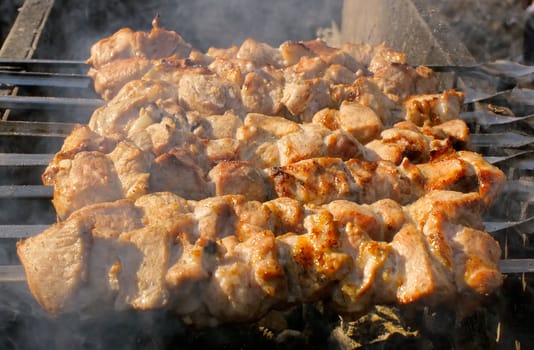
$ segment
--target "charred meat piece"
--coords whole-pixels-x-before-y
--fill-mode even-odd
[[[389,198],[403,204],[411,203],[431,190],[451,190],[465,193],[478,192],[487,209],[495,202],[503,188],[505,181],[505,177],[502,171],[488,163],[479,154],[463,151],[444,156],[427,163],[413,165],[406,159],[399,165],[386,161],[371,162],[353,159],[344,162],[338,158],[314,158],[279,167],[266,169],[266,173],[272,184],[276,196],[293,198],[305,203],[323,204],[334,200],[343,199],[361,203],[370,203],[380,199]],[[239,194],[228,188],[220,187],[218,194]],[[251,181],[241,175],[240,182],[244,188],[246,183]],[[231,176],[227,173],[220,172],[218,176]]]
[[[468,141],[469,130],[465,122],[458,119],[454,119],[438,126],[431,126],[418,127],[414,123],[406,121],[395,124],[392,128],[386,129],[380,133],[380,137],[366,144],[365,147],[367,151],[367,159],[372,160],[388,160],[398,165],[405,157],[415,163],[424,163],[443,154],[449,153],[454,150],[453,145],[465,145]]]

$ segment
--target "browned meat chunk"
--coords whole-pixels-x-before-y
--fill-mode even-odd
[[[453,90],[449,90],[441,94],[421,95],[412,96],[406,99],[403,103],[405,111],[405,119],[414,123],[420,126],[426,123],[430,123],[431,125],[435,125],[454,119],[458,119],[460,114],[465,96],[464,92],[458,92]]]
[[[174,32],[162,29],[158,25],[156,18],[153,23],[153,28],[149,33],[143,32],[134,32],[128,28],[121,29],[109,38],[102,39],[91,47],[91,56],[88,60],[88,63],[98,68],[111,61],[121,59],[133,57],[138,57],[151,59],[167,57],[173,55],[177,55],[181,57],[187,57],[191,49],[191,45],[184,41],[181,36]]]
[[[164,115],[172,115],[176,108],[172,105],[172,111],[166,112],[166,102],[172,102],[176,97],[176,91],[171,85],[161,81],[139,80],[135,80],[126,84],[119,92],[108,104],[101,107],[94,112],[89,122],[89,126],[91,130],[101,135],[115,139],[120,140],[130,133],[131,128],[137,126],[137,129],[143,128],[155,122],[159,122]]]
[[[272,198],[271,190],[269,184],[262,171],[251,164],[247,162],[232,161],[230,162],[221,162],[210,171],[208,176],[214,187],[212,194],[216,196],[220,196],[230,194],[240,194],[244,196],[249,200],[265,201]]]
[[[411,95],[416,94],[428,94],[438,91],[438,81],[430,69],[423,67],[414,68],[406,63],[391,63],[376,68],[373,72],[372,80],[379,86],[381,90],[385,93],[393,100],[397,102],[402,102]]]
[[[67,218],[72,212],[89,204],[102,202],[113,201],[124,197],[120,180],[115,170],[113,162],[102,153],[98,152],[84,152],[76,153],[72,159],[64,159],[55,164],[54,168],[52,169],[53,175],[54,195],[53,204],[56,210],[57,216],[61,219]],[[52,176],[49,172],[48,176]]]
[[[341,129],[345,131],[362,143],[366,143],[377,138],[384,127],[381,120],[372,109],[361,104],[347,101],[343,101],[338,111],[329,109],[322,110],[315,114],[312,120],[313,123],[321,124],[332,130]]]
[[[123,196],[130,199],[135,199],[149,192],[150,165],[153,160],[153,156],[149,153],[144,152],[134,145],[128,142],[120,142],[117,146],[109,155],[109,159],[113,162],[115,170],[120,180]]]
[[[435,132],[431,129],[419,128],[410,122],[402,122],[395,124],[393,128],[387,129],[382,132],[379,139],[376,139],[366,144],[367,154],[367,159],[372,160],[388,160],[398,165],[404,157],[415,163],[424,163],[429,161],[435,156],[453,151],[452,142],[447,134]],[[460,122],[457,127],[466,126],[464,122]]]
[[[258,42],[254,40],[249,38],[243,42],[236,54],[237,58],[251,61],[255,62],[257,67],[261,67],[269,65],[280,67],[282,62],[282,57],[280,51],[276,49],[265,43]]]
[[[304,57],[312,57],[316,55],[302,42],[286,41],[280,45],[279,49],[285,64],[285,66],[290,66],[294,65],[300,61]]]
[[[194,156],[187,149],[179,148],[174,148],[169,151],[157,157],[152,165],[149,186],[152,192],[168,191],[179,194],[186,198],[195,199],[199,199],[207,197],[209,193],[209,189],[206,183],[203,169],[199,167]]]
[[[253,72],[258,69],[255,65],[253,61],[246,60],[240,59],[231,59],[217,58],[209,64],[208,68],[219,76],[236,84],[241,87],[247,74]]]
[[[151,62],[144,58],[133,57],[126,59],[111,62],[98,68],[91,68],[87,74],[94,80],[94,88],[97,93],[102,96],[105,100],[109,100],[114,97],[123,86],[130,81],[140,79],[151,67]]]
[[[203,117],[196,115],[188,114],[188,122],[191,127],[193,133],[201,138],[213,140],[227,138],[235,138],[237,131],[243,124],[242,120],[232,111],[228,111],[221,115],[214,115]]]
[[[281,101],[294,118],[303,122],[309,122],[315,113],[321,109],[333,106],[333,102],[329,92],[329,82],[322,78],[315,78],[296,82],[287,82],[284,87],[282,101]]]
[[[402,204],[410,203],[420,197],[425,193],[434,190],[448,190],[466,193],[473,192],[479,193],[485,206],[488,207],[495,202],[505,183],[504,173],[484,160],[481,156],[471,152],[464,151],[444,156],[427,163],[413,165],[406,158],[399,166],[387,161],[370,162],[354,159],[344,162],[338,158],[313,158],[280,167],[269,168],[265,171],[273,184],[274,191],[278,197],[290,197],[305,203],[323,204],[334,200],[345,199],[360,203],[369,203],[385,198],[390,198]],[[227,194],[237,194],[240,192],[223,192]],[[245,184],[248,179],[242,178]]]
[[[243,109],[240,97],[240,91],[238,85],[227,80],[222,79],[214,75],[185,74],[181,78],[178,84],[179,97],[181,105],[188,110],[195,110],[205,115],[222,114],[228,110],[232,109],[239,112]]]
[[[395,106],[395,103],[371,80],[365,77],[359,77],[350,85],[334,85],[332,88],[332,93],[331,95],[335,106],[341,105],[343,101],[356,102],[372,109],[379,117],[384,125],[389,126],[393,124],[392,110]]]
[[[280,82],[270,75],[263,71],[256,71],[248,73],[245,77],[241,90],[241,96],[242,102],[246,111],[270,115],[277,115],[280,113],[282,106],[283,86]]]

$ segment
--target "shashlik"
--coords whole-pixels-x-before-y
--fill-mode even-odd
[[[67,139],[62,149],[54,158],[43,175],[44,184],[54,185],[54,205],[61,220],[84,205],[126,198],[134,199],[146,193],[169,191],[189,199],[202,199],[212,195],[243,194],[249,199],[266,200],[281,196],[289,196],[304,202],[323,203],[336,199],[347,199],[368,203],[384,198],[392,198],[406,204],[418,198],[428,189],[456,189],[464,192],[479,191],[489,207],[501,190],[504,182],[504,176],[501,171],[470,152],[455,152],[447,140],[434,139],[424,133],[433,131],[415,127],[408,122],[383,132],[383,138],[365,147],[346,134],[322,127],[310,128],[284,119],[259,115],[248,115],[243,126],[235,129],[238,139],[223,138],[204,142],[193,134],[176,129],[174,124],[156,124],[141,132],[151,134],[150,148],[145,151],[133,142],[122,141],[117,144],[92,132],[86,127],[77,128]],[[214,128],[219,133],[226,133],[223,128]]]
[[[505,181],[503,173],[472,152],[455,150],[456,145],[469,143],[467,125],[458,119],[465,94],[453,90],[437,93],[438,80],[429,68],[409,66],[403,53],[381,46],[347,44],[337,50],[320,41],[286,42],[277,48],[249,39],[239,46],[199,52],[175,33],[161,29],[155,20],[150,34],[124,29],[92,46],[90,62],[96,91],[109,101],[92,115],[88,125],[74,129],[43,175],[43,183],[54,186],[54,204],[60,221],[40,234],[20,242],[16,246],[32,292],[44,309],[53,314],[102,308],[169,309],[196,325],[256,320],[271,309],[304,302],[323,300],[341,313],[362,312],[372,303],[447,303],[464,294],[475,298],[494,292],[503,283],[498,268],[500,249],[497,242],[482,230],[481,212],[496,199]]]
[[[162,192],[139,197],[136,201],[124,200],[87,206],[73,213],[67,220],[55,224],[41,234],[18,243],[18,253],[25,268],[30,289],[44,309],[53,314],[113,307],[117,309],[132,308],[144,310],[165,308],[175,312],[196,325],[257,320],[270,309],[297,303],[325,300],[341,313],[362,312],[372,303],[411,303],[419,301],[429,304],[450,302],[459,296],[476,299],[494,291],[503,282],[498,267],[500,248],[494,239],[482,230],[480,215],[483,204],[479,194],[442,191],[432,191],[405,208],[388,198],[365,206],[341,199],[321,206],[305,205],[293,199],[281,198],[266,202],[247,201],[240,195],[215,197],[199,201],[188,201],[173,194]]]

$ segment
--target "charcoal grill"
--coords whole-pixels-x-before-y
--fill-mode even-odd
[[[13,332],[19,334],[13,327],[27,313],[46,331],[53,333],[65,325],[65,319],[53,320],[38,310],[26,287],[24,273],[15,253],[15,244],[17,240],[39,233],[55,221],[55,215],[50,200],[53,193],[52,188],[41,185],[40,176],[49,161],[76,123],[85,123],[94,109],[104,103],[92,91],[91,82],[86,74],[88,68],[83,61],[32,59],[38,41],[53,5],[53,0],[26,0],[0,51],[0,203],[2,210],[0,217],[0,295],[0,319],[8,317],[7,326],[0,320],[0,332]],[[471,148],[483,154],[488,161],[499,166],[509,176],[501,201],[488,212],[485,218],[486,229],[500,242],[503,249],[502,271],[508,275],[501,295],[509,298],[501,302],[495,329],[491,331],[498,345],[508,349],[510,344],[527,346],[534,343],[532,336],[520,324],[533,319],[528,314],[534,307],[533,296],[534,248],[529,239],[534,230],[534,69],[505,62],[487,65],[476,65],[462,46],[444,48],[436,38],[434,42],[436,52],[447,53],[448,59],[435,63],[433,68],[441,73],[452,86],[467,90],[466,110],[462,115],[472,129]],[[135,347],[161,348],[164,344],[146,336],[145,327],[154,327],[154,320],[162,319],[161,315],[129,313],[118,318],[141,333],[132,341]],[[175,321],[162,317],[178,336],[184,336],[184,328]],[[224,329],[226,340],[236,336],[245,337],[242,328]],[[416,8],[409,8],[411,18],[417,21],[425,21]],[[93,334],[87,322],[73,328]],[[91,339],[79,343],[67,337],[67,344],[83,344],[91,348]],[[18,345],[7,339],[0,347],[13,349]],[[105,324],[116,328],[119,321],[110,322],[108,317]],[[23,346],[30,347],[38,343],[23,342]],[[433,38],[431,29],[423,34]],[[516,321],[514,312],[520,313],[520,319]],[[207,345],[217,344],[219,337]],[[52,341],[52,346],[65,343]]]

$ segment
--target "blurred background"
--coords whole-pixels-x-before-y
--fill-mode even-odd
[[[379,5],[391,8],[391,4],[401,4],[406,7],[403,1],[317,0],[224,0],[161,0],[157,1],[135,0],[56,0],[51,15],[54,20],[45,29],[37,53],[41,58],[84,59],[88,57],[91,44],[123,27],[128,26],[135,30],[148,30],[155,15],[161,15],[160,23],[163,27],[177,31],[195,47],[204,50],[211,46],[224,47],[240,43],[249,36],[276,46],[287,40],[308,40],[321,36],[335,45],[354,38],[353,25],[366,17],[372,27],[376,22]],[[524,59],[525,36],[529,15],[527,9],[531,0],[453,0],[447,1],[429,0],[412,2],[417,6],[419,2],[429,24],[435,33],[448,31],[449,40],[462,42],[477,62],[504,58],[520,61]],[[4,39],[23,0],[5,0],[0,3],[0,42]],[[364,3],[371,3],[373,8],[369,13],[361,13]],[[400,18],[387,18],[388,22],[399,21],[403,24]]]

